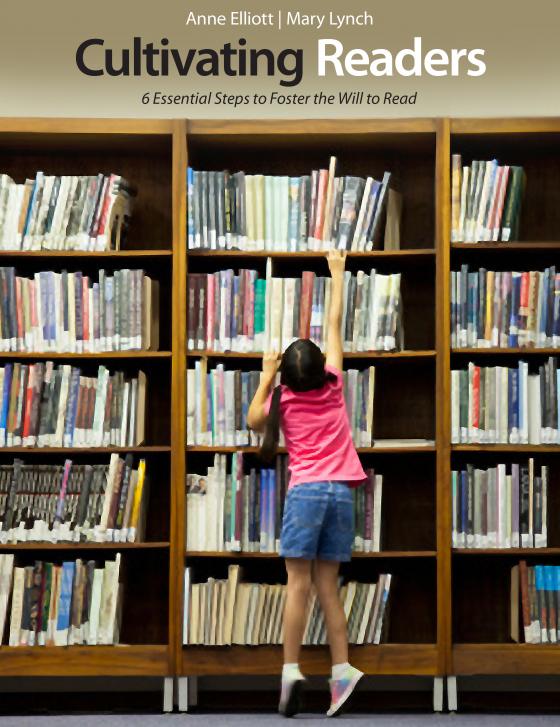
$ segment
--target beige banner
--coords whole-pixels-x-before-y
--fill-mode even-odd
[[[307,2],[304,10],[296,4],[273,6],[251,0],[238,3],[165,0],[146,2],[127,0],[97,0],[83,3],[70,0],[19,2],[3,0],[0,12],[0,116],[54,116],[236,118],[354,118],[414,116],[517,116],[560,115],[560,44],[558,40],[560,4],[551,0],[467,0],[378,0],[374,2]],[[220,75],[204,77],[195,73],[202,49],[221,50],[228,42],[233,50],[230,75],[225,74],[223,55],[218,55]],[[264,54],[257,63],[258,76],[239,76],[239,48],[247,54],[249,68],[251,50],[269,49],[272,76],[267,76]],[[98,39],[83,48],[83,67],[90,72],[104,71],[102,76],[87,75],[78,69],[76,53],[82,42]],[[480,75],[467,75],[484,66],[470,63],[462,51],[478,50],[486,71]],[[108,75],[106,67],[121,68],[128,55],[130,76]],[[335,55],[338,62],[325,61],[325,77],[318,76],[322,42],[325,55]],[[187,76],[178,75],[175,62],[186,64],[191,50],[192,62]],[[372,60],[378,72],[391,66],[394,75],[373,75],[370,70]],[[140,51],[141,68],[134,69],[134,38]],[[301,50],[301,68],[296,68],[297,54],[289,54],[286,49]],[[160,75],[164,55],[169,65],[169,75]],[[447,75],[430,75],[427,69],[445,71]],[[407,73],[414,69],[422,75],[400,75],[399,68]],[[398,54],[416,46],[416,54]],[[365,75],[351,75],[352,69]],[[151,43],[156,52],[145,48]]]

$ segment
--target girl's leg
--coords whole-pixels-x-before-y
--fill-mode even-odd
[[[311,584],[311,560],[299,558],[285,558],[287,574],[287,594],[283,622],[284,644],[284,664],[297,664],[306,623],[307,608]]]
[[[317,560],[314,565],[314,573],[313,578],[324,614],[332,660],[332,677],[330,681],[331,704],[326,716],[335,716],[346,705],[356,686],[364,674],[348,663],[348,648],[347,625],[345,614],[338,591],[338,577],[339,563],[335,561]]]
[[[339,563],[335,561],[315,560],[313,571],[313,579],[324,615],[331,654],[332,664],[340,664],[348,662],[348,648],[347,625],[345,614],[340,598],[338,584]]]

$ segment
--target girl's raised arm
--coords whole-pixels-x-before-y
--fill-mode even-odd
[[[249,407],[247,415],[247,424],[250,429],[261,432],[264,428],[266,422],[267,416],[265,412],[265,404],[272,388],[279,364],[279,354],[276,352],[268,352],[263,355],[263,368],[260,382]]]
[[[334,249],[330,249],[328,255],[328,263],[331,274],[332,281],[331,285],[330,308],[328,313],[327,334],[326,363],[342,371],[343,361],[343,346],[341,332],[341,323],[343,306],[344,274],[346,256],[346,252]]]

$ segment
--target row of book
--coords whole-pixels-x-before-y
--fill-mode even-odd
[[[116,174],[88,176],[53,176],[38,170],[34,179],[26,179],[24,183],[17,183],[6,174],[0,174],[0,250],[38,250],[43,249],[64,250],[101,251],[118,248],[131,214],[132,199],[136,193],[127,180]]]
[[[76,447],[138,446],[144,442],[146,399],[146,376],[141,370],[136,377],[128,377],[122,372],[110,373],[106,367],[99,365],[96,376],[84,376],[80,368],[64,364],[56,365],[51,361],[28,364],[6,364],[0,371],[0,446]]]
[[[539,564],[529,565],[524,559],[511,569],[511,615],[510,622],[512,639],[516,642],[522,641],[532,644],[541,644],[545,643],[554,644],[560,643],[560,566]],[[519,606],[521,605],[521,622],[524,630],[520,633]]]
[[[470,272],[468,265],[462,265],[460,271],[451,271],[451,345],[455,348],[471,347],[528,348],[560,347],[560,273],[556,273],[555,265],[541,271],[494,271],[483,268]]]
[[[113,645],[119,642],[119,626],[122,595],[119,581],[121,554],[117,553],[114,561],[106,560],[102,565],[93,560],[86,561],[79,559],[57,563],[36,560],[33,565],[17,566],[13,554],[0,554],[0,644],[5,643],[12,647],[29,646]],[[8,637],[3,641],[5,631]]]
[[[381,529],[383,476],[371,468],[365,469],[367,479],[362,486],[352,489],[354,501],[354,528],[355,534],[353,548],[354,552],[381,552]]]
[[[310,339],[320,346],[326,345],[331,286],[331,277],[316,276],[314,272],[304,271],[301,278],[280,278],[271,276],[269,258],[266,279],[259,278],[257,271],[241,269],[237,275],[230,269],[208,274],[190,274],[188,281],[188,314],[187,337],[189,350],[203,350],[253,352],[268,350],[283,350],[298,338]],[[341,327],[344,349],[349,352],[380,350],[392,351],[403,347],[401,280],[400,273],[381,275],[373,269],[368,273],[360,271],[355,275],[345,271],[342,323]]]
[[[547,547],[547,507],[549,472],[547,466],[541,466],[539,475],[535,470],[534,461],[531,457],[526,465],[514,463],[509,465],[501,464],[484,470],[469,464],[463,469],[452,472],[452,547],[457,548],[538,548]]]
[[[0,544],[23,542],[136,542],[143,539],[145,520],[145,503],[147,499],[146,464],[142,458],[134,469],[132,455],[128,454],[123,458],[112,453],[109,464],[78,464],[66,459],[63,465],[52,464],[30,465],[16,458],[11,465],[0,465]]]
[[[336,176],[336,157],[330,157],[329,169],[313,170],[310,174],[301,176],[279,176],[223,171],[198,171],[188,167],[187,172],[188,213],[187,218],[188,243],[189,249],[237,249],[249,251],[261,250],[299,252],[310,250],[323,250],[333,247],[345,250],[366,251],[382,247],[386,222],[386,211],[391,193],[390,213],[394,218],[389,227],[392,232],[398,225],[402,203],[399,194],[390,190],[391,172],[385,172],[380,182],[371,177]]]
[[[559,402],[560,382],[556,358],[549,357],[536,373],[529,373],[529,364],[521,360],[514,369],[503,366],[482,367],[469,362],[467,369],[451,370],[451,391],[452,443],[560,444]]]
[[[194,367],[187,370],[187,446],[257,446],[261,437],[248,429],[246,419],[249,406],[258,387],[261,375],[259,371],[226,370],[222,363],[207,371],[207,359],[196,360]],[[352,369],[343,372],[345,401],[354,442],[358,447],[370,447],[373,442],[373,416],[375,381],[375,368],[371,366],[363,371]]]
[[[115,270],[111,276],[99,269],[97,281],[82,272],[68,272],[40,271],[31,278],[17,276],[14,267],[0,267],[0,289],[2,293],[0,308],[0,351],[57,352],[83,353],[140,349],[157,350],[159,343],[159,284],[139,269]]]
[[[452,222],[451,242],[513,241],[518,239],[521,207],[526,180],[526,176],[522,167],[510,165],[500,166],[496,159],[488,161],[473,161],[471,165],[463,165],[461,154],[453,154],[452,158],[451,193]]]
[[[212,464],[204,475],[188,474],[186,482],[187,494],[186,541],[188,551],[208,551],[278,552],[279,546],[284,500],[288,485],[287,456],[277,456],[275,469],[264,468],[259,471],[252,468],[245,474],[244,457],[239,451],[232,455],[229,468],[227,455],[216,454]]]
[[[185,568],[185,598],[183,632],[183,644],[188,645],[257,645],[282,643],[283,633],[282,620],[286,598],[286,586],[279,584],[241,582],[242,574],[239,565],[229,565],[227,579],[218,579],[211,577],[204,583],[194,583],[192,568]],[[389,596],[392,574],[380,574],[377,583],[348,582],[340,586],[340,597],[348,623],[348,641],[353,644],[379,644],[383,639],[387,629]],[[304,645],[318,645],[326,643],[326,626],[315,590],[309,600],[303,639]]]
[[[276,553],[279,549],[284,501],[289,483],[288,462],[286,455],[278,455],[274,469],[266,467],[260,470],[245,467],[243,454],[237,452],[231,456],[231,464],[228,469],[228,455],[216,454],[212,465],[204,475],[188,473],[186,478],[187,496],[186,542],[188,552],[218,552],[231,551]],[[366,472],[368,478],[364,486],[352,489],[354,500],[354,550],[358,552],[378,552],[381,548],[382,475],[369,468]]]

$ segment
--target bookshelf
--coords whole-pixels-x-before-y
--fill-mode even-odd
[[[97,462],[114,452],[145,456],[151,476],[146,542],[134,544],[22,544],[0,547],[0,553],[15,553],[24,565],[38,556],[123,552],[125,593],[121,645],[112,647],[0,648],[0,676],[190,676],[276,674],[281,666],[281,647],[207,647],[182,645],[183,579],[185,565],[192,565],[198,580],[225,575],[228,563],[242,563],[246,580],[274,582],[283,580],[283,562],[273,553],[186,552],[185,473],[209,466],[214,454],[234,451],[232,447],[186,447],[186,369],[201,357],[248,371],[257,368],[260,355],[187,350],[187,274],[250,266],[264,274],[266,258],[271,256],[274,276],[298,275],[304,270],[327,274],[323,253],[206,252],[186,249],[186,166],[202,169],[243,169],[250,172],[302,174],[337,155],[342,173],[377,176],[390,169],[405,199],[400,250],[349,254],[347,268],[352,271],[372,268],[402,274],[405,341],[404,351],[345,354],[345,367],[376,366],[375,438],[428,438],[433,445],[359,448],[362,460],[384,474],[382,552],[358,554],[342,573],[356,579],[369,580],[386,571],[396,575],[388,640],[379,646],[352,646],[350,659],[368,674],[391,675],[550,674],[560,669],[560,650],[544,646],[508,643],[509,567],[520,559],[555,561],[560,555],[560,533],[550,527],[548,549],[451,549],[451,471],[456,465],[521,461],[530,456],[551,467],[550,511],[558,505],[558,445],[451,444],[450,371],[472,358],[484,365],[501,365],[524,357],[535,362],[557,353],[555,349],[450,349],[450,273],[464,263],[501,270],[535,269],[555,263],[559,252],[560,207],[557,189],[560,148],[560,119],[450,119],[275,121],[0,119],[0,169],[20,180],[40,169],[56,174],[96,173],[101,169],[115,169],[134,181],[139,191],[126,244],[122,250],[100,253],[49,251],[0,253],[0,265],[13,265],[24,274],[50,269],[98,271],[138,265],[161,283],[160,350],[90,354],[0,354],[0,362],[53,360],[92,368],[96,361],[131,372],[141,365],[148,378],[148,421],[146,445],[129,448],[1,448],[0,463],[20,455],[29,461],[60,462],[68,455],[80,462]],[[522,217],[521,242],[450,244],[450,163],[455,151],[467,159],[496,157],[524,165],[529,181]],[[313,674],[328,672],[328,653],[323,647],[304,647],[302,668]]]
[[[160,345],[158,351],[121,351],[98,353],[1,353],[0,363],[45,361],[78,366],[89,376],[99,364],[132,373],[142,367],[148,379],[146,434],[145,445],[135,447],[69,448],[6,447],[0,450],[0,463],[7,464],[16,456],[30,463],[61,464],[67,456],[77,463],[106,463],[111,453],[132,454],[135,462],[144,457],[151,482],[146,504],[148,514],[143,542],[125,543],[25,542],[0,546],[0,552],[13,554],[18,565],[30,565],[37,559],[60,561],[80,558],[106,560],[121,552],[121,578],[124,593],[119,646],[25,647],[0,646],[0,676],[149,676],[167,678],[173,674],[175,654],[174,576],[175,572],[174,471],[182,472],[182,458],[173,447],[173,418],[181,414],[172,394],[172,376],[177,374],[179,351],[179,321],[172,292],[180,257],[178,223],[174,218],[173,194],[173,166],[181,163],[174,140],[174,123],[166,121],[39,120],[1,119],[0,124],[0,168],[19,182],[43,169],[46,174],[88,174],[117,169],[138,185],[137,207],[132,218],[128,237],[119,251],[91,252],[49,250],[33,251],[1,251],[0,265],[14,265],[19,275],[31,275],[42,270],[84,271],[91,276],[103,267],[109,273],[119,268],[138,267],[160,283]]]
[[[550,467],[548,523],[550,528],[547,548],[475,549],[453,550],[451,558],[448,610],[449,614],[446,642],[450,645],[447,657],[447,672],[454,675],[558,674],[560,661],[553,645],[513,643],[509,635],[510,568],[524,558],[530,566],[535,563],[558,563],[559,541],[554,515],[558,505],[558,445],[497,444],[455,445],[450,447],[452,467],[461,466],[467,462],[483,467],[503,463],[522,462],[533,456],[537,465],[546,464]],[[495,270],[541,270],[558,262],[558,164],[560,152],[560,119],[545,119],[454,119],[450,120],[450,153],[462,153],[466,159],[495,157],[513,164],[521,164],[527,170],[528,182],[523,206],[519,242],[509,243],[451,244],[451,270],[456,270],[463,264]],[[558,350],[546,348],[490,349],[453,349],[447,359],[452,367],[461,366],[468,360],[483,365],[513,365],[520,360],[526,360],[532,366],[558,354]]]
[[[403,216],[401,250],[348,254],[347,269],[353,272],[374,268],[382,273],[402,272],[405,350],[396,352],[346,353],[344,368],[376,366],[376,393],[374,412],[375,447],[359,448],[363,463],[383,473],[383,551],[374,553],[361,553],[342,569],[345,576],[364,581],[384,572],[398,573],[388,641],[380,646],[351,646],[351,660],[369,674],[442,674],[436,614],[438,567],[436,512],[436,474],[438,451],[435,404],[438,357],[436,338],[436,275],[438,243],[436,208],[438,165],[444,162],[437,149],[438,122],[428,120],[387,125],[383,121],[326,123],[314,122],[258,123],[187,121],[186,141],[189,164],[196,169],[243,169],[248,173],[300,175],[325,164],[331,154],[338,156],[341,174],[379,175],[390,169],[409,203]],[[275,673],[282,662],[281,646],[190,647],[180,647],[177,668],[178,676]],[[298,276],[306,269],[324,276],[328,271],[323,253],[212,252],[189,249],[187,256],[188,272],[213,272],[225,267],[250,267],[264,274],[264,259],[271,257],[273,276]],[[211,576],[224,578],[228,563],[242,563],[245,581],[285,582],[282,559],[271,553],[186,552],[183,544],[184,563],[192,567],[197,581]],[[260,354],[187,350],[187,367],[201,358],[249,371],[260,365]],[[209,464],[214,453],[234,452],[239,447],[187,447],[186,471],[198,472]],[[329,667],[328,654],[323,647],[303,647],[302,667],[310,673],[326,673]],[[436,443],[426,446],[383,447],[383,438],[426,438]],[[405,602],[417,602],[414,615],[406,612]],[[256,453],[255,447],[243,447],[247,454]],[[178,542],[184,535],[184,528],[179,527]]]

